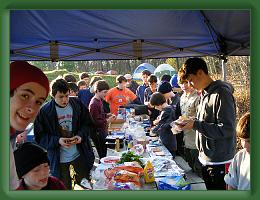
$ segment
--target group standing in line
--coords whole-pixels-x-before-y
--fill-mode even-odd
[[[147,70],[142,71],[143,84],[139,86],[132,78],[130,74],[116,76],[116,87],[110,89],[108,83],[99,76],[90,77],[87,73],[80,74],[80,81],[76,83],[76,78],[68,74],[63,77],[53,80],[51,84],[51,100],[43,104],[49,93],[49,81],[42,71],[26,62],[22,61],[12,62],[10,66],[11,75],[10,90],[10,137],[13,142],[18,130],[23,132],[29,123],[34,122],[34,131],[36,144],[26,142],[14,151],[10,149],[11,162],[10,189],[72,189],[69,166],[73,165],[76,172],[76,180],[79,185],[82,178],[90,178],[90,172],[95,159],[90,140],[94,142],[99,158],[105,157],[107,153],[105,138],[108,134],[108,124],[116,119],[118,108],[132,104],[145,105],[153,126],[152,132],[158,135],[163,143],[173,156],[179,155],[183,156],[194,172],[203,178],[208,190],[220,190],[231,189],[246,190],[250,189],[250,152],[249,148],[250,140],[249,130],[250,114],[243,116],[236,127],[236,107],[233,95],[233,89],[230,84],[219,80],[214,81],[209,75],[206,62],[200,58],[188,58],[178,72],[178,76],[163,76],[157,85],[157,77]],[[241,140],[244,148],[235,155],[236,145],[236,132]],[[184,121],[186,125],[178,125],[173,122],[180,118]],[[42,174],[39,178],[35,178],[39,170]],[[21,78],[22,71],[26,71],[25,75]],[[28,154],[32,155],[29,160]]]

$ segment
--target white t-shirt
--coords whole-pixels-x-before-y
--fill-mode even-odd
[[[247,149],[242,149],[236,154],[229,168],[229,170],[228,174],[225,175],[224,179],[226,183],[227,184],[234,188],[238,190],[250,190],[250,153],[245,150]]]

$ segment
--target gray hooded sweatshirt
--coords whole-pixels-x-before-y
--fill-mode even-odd
[[[198,107],[197,118],[194,123],[193,129],[196,130],[196,145],[199,151],[199,156],[204,160],[211,162],[224,162],[229,160],[233,158],[235,154],[236,140],[235,122],[236,116],[236,109],[235,102],[232,89],[228,83],[218,80],[212,82],[209,86],[202,91],[200,103]]]

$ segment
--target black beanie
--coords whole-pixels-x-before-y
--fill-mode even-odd
[[[41,164],[45,163],[49,163],[49,161],[47,155],[47,151],[43,148],[36,144],[30,142],[26,142],[20,146],[19,147],[19,148],[14,151],[14,155],[16,167],[17,174],[20,180],[22,177],[22,176],[26,174],[34,168]]]
[[[168,82],[163,82],[159,85],[158,89],[158,93],[159,92],[163,94],[165,94],[171,92],[172,90],[171,84]]]

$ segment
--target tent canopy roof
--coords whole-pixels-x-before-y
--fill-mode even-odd
[[[250,55],[250,10],[138,10],[12,10],[10,13],[10,33],[11,31],[10,46],[11,50],[10,54],[11,60],[49,60],[53,61],[66,60],[101,60],[124,59],[142,59],[175,57],[204,56]]]

